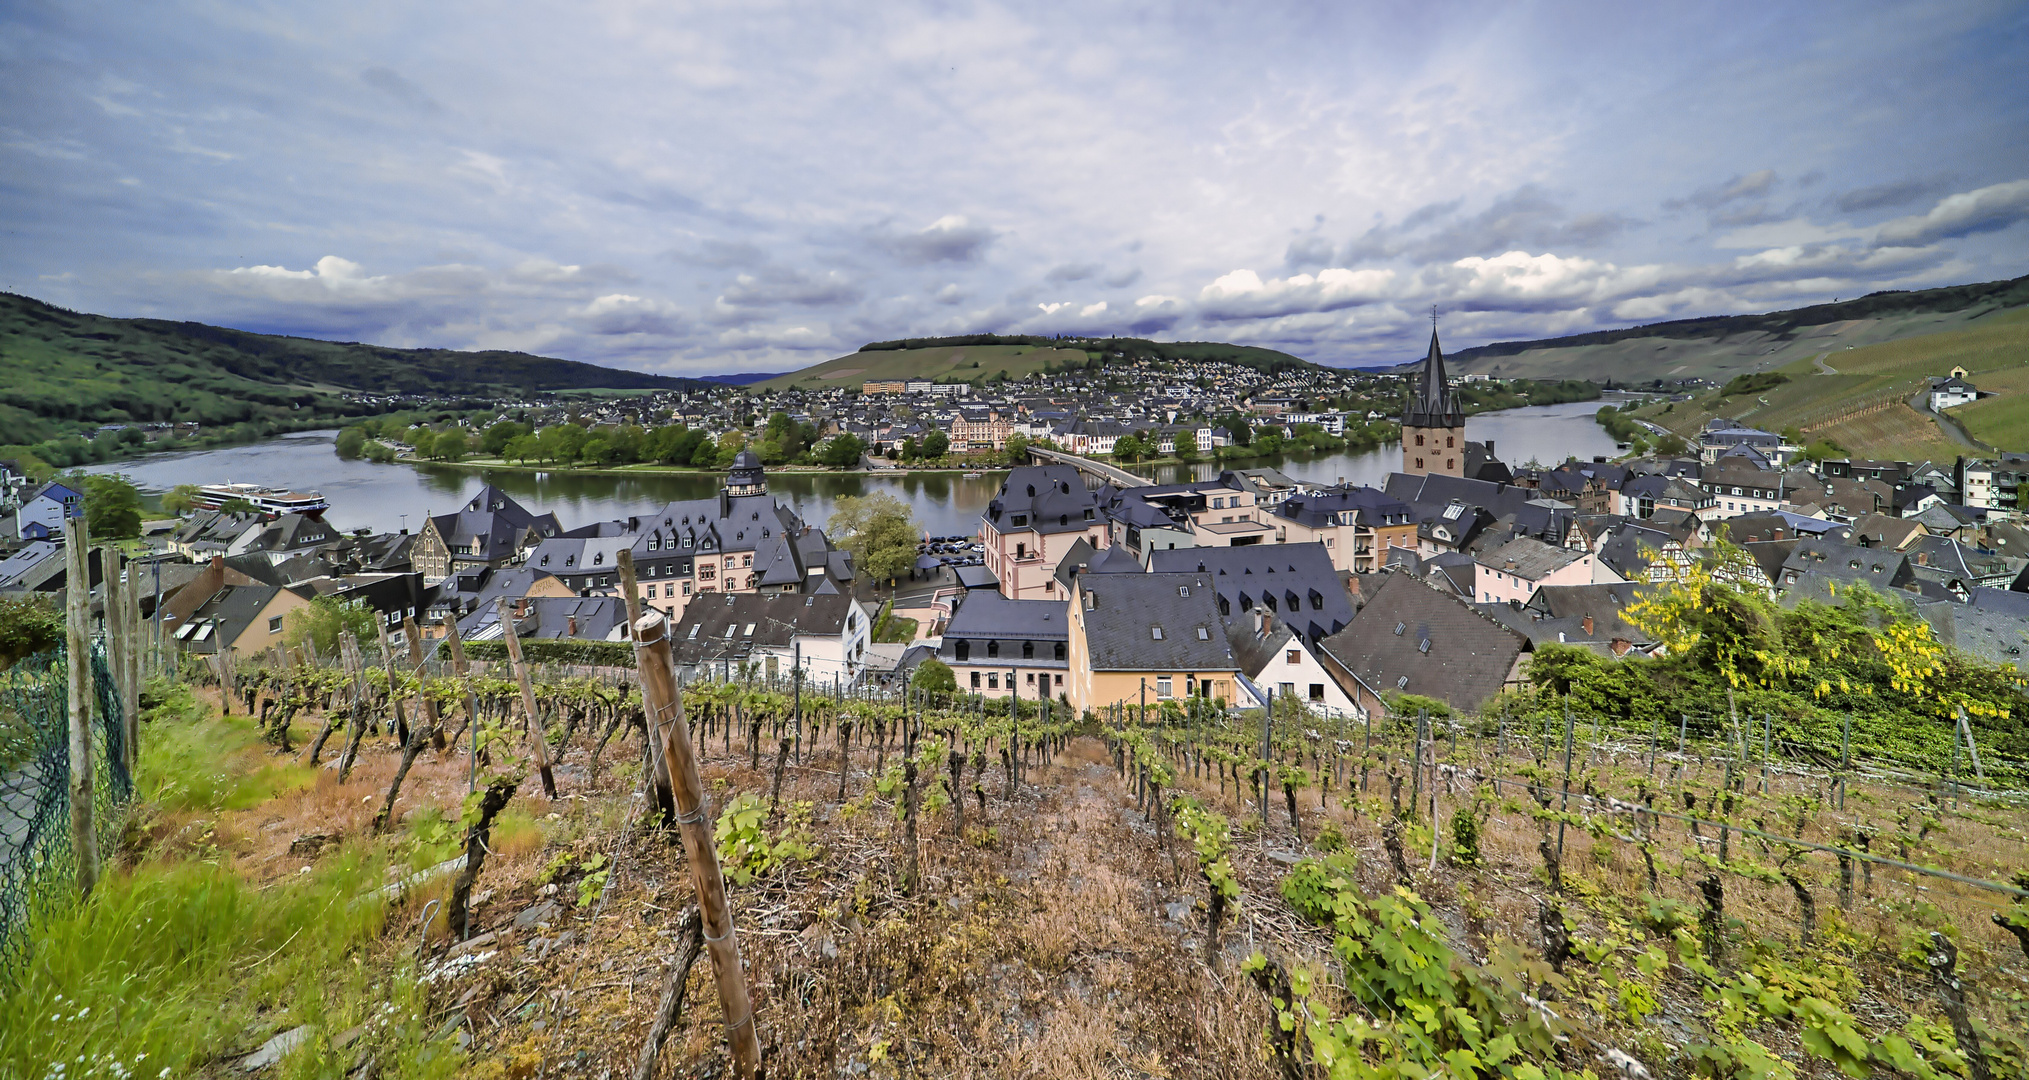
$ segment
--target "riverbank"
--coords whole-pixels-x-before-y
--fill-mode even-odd
[[[704,477],[724,475],[728,470],[680,466],[635,464],[622,466],[530,465],[493,458],[465,458],[458,461],[439,461],[401,454],[388,464],[459,470],[476,473],[507,472],[533,476],[596,476],[630,478],[659,476]],[[830,477],[853,476],[959,475],[1005,471],[1005,464],[924,467],[920,466],[866,469],[837,469],[821,466],[783,465],[766,467],[770,476],[799,476]]]

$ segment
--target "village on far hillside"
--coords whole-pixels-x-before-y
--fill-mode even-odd
[[[1472,432],[1462,400],[1476,382],[1450,376],[1435,332],[1425,357],[1402,377],[1308,367],[1276,376],[1235,364],[1201,363],[1111,372],[1104,387],[1067,375],[996,384],[893,382],[778,393],[760,400],[815,436],[805,447],[783,447],[750,415],[751,441],[738,425],[758,400],[733,387],[595,405],[534,403],[471,422],[474,446],[507,423],[507,445],[567,425],[598,438],[644,423],[699,433],[697,461],[727,464],[718,496],[644,507],[622,519],[571,523],[488,484],[458,509],[397,532],[337,531],[307,476],[300,492],[220,484],[197,488],[181,516],[151,523],[137,550],[147,587],[142,606],[181,651],[254,659],[278,642],[289,615],[325,598],[371,607],[398,647],[408,625],[433,641],[453,622],[466,642],[498,640],[503,600],[521,638],[614,643],[628,638],[619,556],[631,556],[643,604],[671,617],[685,671],[784,678],[793,669],[834,687],[896,687],[933,656],[977,695],[1059,700],[1079,711],[1197,696],[1248,709],[1291,695],[1327,716],[1368,719],[1402,694],[1472,710],[1503,688],[1525,684],[1530,653],[1545,642],[1581,646],[1611,657],[1651,654],[1660,645],[1621,614],[1649,587],[1699,563],[1790,604],[1863,584],[1920,614],[1945,644],[2020,670],[2029,633],[2029,526],[2020,510],[2029,454],[1912,463],[1814,455],[1779,434],[1714,419],[1679,453],[1514,465]],[[849,438],[856,467],[893,465],[935,439],[939,456],[1007,472],[971,535],[903,538],[907,550],[881,552],[885,578],[856,563],[874,552],[805,519],[769,492],[768,463]],[[34,484],[0,461],[0,593],[52,594],[64,588],[63,524],[85,498],[74,476]],[[1381,429],[1400,441],[1400,468],[1378,486],[1297,482],[1270,465],[1218,462],[1242,426],[1250,442]],[[1197,480],[1156,484],[1121,467],[1120,441],[1142,438],[1151,456],[1204,450]],[[1958,369],[1935,379],[1929,397],[1940,412],[1980,396]]]

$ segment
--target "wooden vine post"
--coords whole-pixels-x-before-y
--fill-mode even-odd
[[[66,571],[67,691],[69,736],[68,789],[72,843],[79,893],[89,897],[99,878],[99,862],[94,821],[94,773],[91,744],[91,718],[95,696],[90,648],[90,583],[88,537],[82,509],[67,521]]]
[[[704,936],[713,965],[736,1076],[744,1080],[754,1077],[759,1063],[758,1038],[733,921],[705,807],[704,792],[677,685],[666,621],[660,615],[646,615],[634,624],[637,668],[646,712],[661,730],[661,754],[671,781],[677,819],[704,924]]]
[[[624,548],[615,553],[622,584],[622,596],[625,602],[629,627],[638,624],[644,613],[639,594],[637,573],[631,551]],[[657,806],[663,810],[666,824],[674,815],[670,780],[665,763],[660,753],[649,753]],[[658,746],[661,737],[653,710],[645,710],[647,727],[646,740],[649,747]]]
[[[556,796],[556,788],[545,735],[527,666],[524,662],[509,602],[503,597],[497,600],[497,616],[512,667],[515,671],[527,718],[538,770],[543,786],[545,797],[554,800]]]

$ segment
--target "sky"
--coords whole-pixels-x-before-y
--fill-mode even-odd
[[[403,346],[519,350],[671,375],[793,370],[883,339],[963,333],[1110,334],[1262,344],[1335,366],[1401,362],[1421,354],[1435,307],[1448,349],[1710,314],[1773,310],[1875,291],[1993,280],[2029,271],[2029,4],[1229,3],[632,3],[68,3],[0,2],[0,289],[99,314],[189,319],[255,330]]]

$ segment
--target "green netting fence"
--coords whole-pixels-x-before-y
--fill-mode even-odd
[[[26,659],[0,673],[0,984],[9,980],[25,955],[30,926],[56,905],[75,902],[77,861],[71,837],[68,659],[63,648]],[[127,765],[122,713],[103,642],[95,642],[90,651],[95,701],[91,717],[94,825],[102,860],[116,848],[135,786]]]

